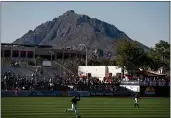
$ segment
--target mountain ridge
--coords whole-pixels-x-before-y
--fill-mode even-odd
[[[85,44],[87,48],[88,46],[89,52],[89,56],[92,57],[94,50],[100,50],[100,52],[102,52],[106,55],[111,55],[109,56],[105,56],[98,53],[98,57],[105,57],[103,58],[113,57],[116,55],[117,45],[119,40],[122,40],[135,41],[130,38],[122,31],[118,30],[114,25],[110,24],[107,23],[96,18],[90,18],[89,16],[82,14],[84,15],[76,14],[74,10],[70,10],[61,15],[57,18],[55,18],[51,21],[48,21],[36,27],[33,31],[31,30],[30,30],[20,38],[13,42],[13,43],[24,44],[49,45],[55,46],[53,47],[61,49],[69,47],[72,49],[78,49],[78,45],[81,44]],[[143,47],[147,51],[148,47],[140,43],[139,43],[141,47]]]

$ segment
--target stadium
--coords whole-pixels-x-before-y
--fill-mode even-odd
[[[170,14],[170,2],[118,2],[120,1],[100,2],[77,1],[71,2],[54,1],[18,2],[0,2],[1,10],[1,31],[1,102],[1,117],[4,118],[94,118],[170,118],[170,37],[169,28],[170,24],[169,20]]]
[[[135,118],[139,117],[146,118],[158,118],[156,117],[170,118],[169,110],[170,82],[166,77],[166,74],[161,74],[150,71],[138,71],[138,77],[134,76],[132,77],[125,71],[123,76],[122,73],[123,70],[119,67],[115,66],[77,66],[77,72],[70,68],[65,67],[65,63],[72,64],[74,60],[81,61],[81,60],[86,61],[86,53],[83,51],[79,51],[68,49],[56,49],[48,45],[26,45],[1,43],[1,80],[2,112],[2,118],[42,118],[46,117],[51,118],[57,117],[58,118],[64,118],[75,117],[74,113],[63,113],[64,109],[70,107],[70,99],[74,96],[80,95],[81,99],[79,106],[79,114],[83,117],[88,118],[92,117],[101,118],[123,118],[128,117]],[[133,95],[139,93],[142,98],[139,102],[141,108],[137,109],[133,108],[134,100]]]

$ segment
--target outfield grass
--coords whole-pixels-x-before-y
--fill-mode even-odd
[[[133,108],[134,102],[134,100],[130,98],[94,98],[88,97],[90,98],[81,98],[81,100],[78,104],[78,106],[79,112],[82,118],[136,118],[170,118],[170,98],[142,98],[139,102],[140,108]],[[69,97],[37,97],[21,97],[5,97],[7,98],[2,98],[1,102],[2,108],[2,118],[75,118],[75,116],[74,112],[70,112],[64,113],[65,108],[69,108],[71,107],[71,103],[70,102],[71,98]]]

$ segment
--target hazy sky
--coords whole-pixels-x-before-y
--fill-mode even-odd
[[[68,10],[73,10],[79,14],[84,14],[94,18],[96,18],[114,25],[120,30],[125,32],[129,37],[142,43],[150,47],[155,45],[159,40],[164,40],[169,42],[169,2],[1,2],[1,42],[11,43],[16,39],[20,37],[30,30],[34,30],[37,26],[44,22],[54,20],[52,19],[61,15]]]

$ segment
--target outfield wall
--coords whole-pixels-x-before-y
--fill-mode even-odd
[[[140,95],[144,97],[170,97],[170,86],[140,86]]]
[[[32,97],[37,96],[47,96],[60,97],[64,97],[78,95],[78,93],[81,97],[96,96],[106,96],[123,97],[129,97],[133,94],[129,91],[124,91],[108,92],[104,92],[88,91],[34,91],[36,92],[22,91],[20,92],[16,95],[14,91],[1,91],[1,97],[8,97],[17,96],[21,97],[23,96],[28,97],[28,96]],[[162,87],[156,87],[158,86],[152,87],[147,87],[141,86],[140,89],[140,93],[141,97],[169,97],[170,95],[170,87],[166,86]]]
[[[86,91],[40,91],[42,92],[38,91],[31,92],[27,91],[22,91],[17,93],[19,94],[17,94],[13,91],[1,91],[1,97],[12,97],[16,96],[23,97],[27,97],[42,96],[43,98],[43,96],[47,97],[45,96],[61,97],[65,97],[74,96],[79,94],[81,97],[96,96],[116,96],[125,97],[123,96],[127,97],[131,96],[131,93],[127,91],[123,92],[124,91],[111,92],[105,93],[107,92],[100,92],[90,91],[92,92]]]

